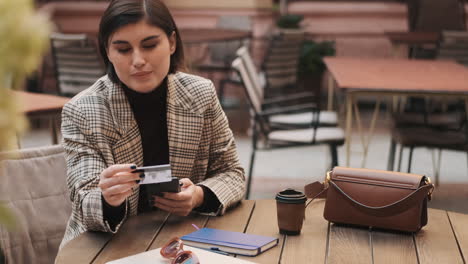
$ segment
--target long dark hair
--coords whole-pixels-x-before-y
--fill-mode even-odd
[[[176,42],[176,51],[171,55],[170,62],[169,73],[175,73],[176,71],[184,68],[184,56],[182,42],[179,32],[172,16],[165,4],[159,0],[112,0],[103,15],[100,22],[98,38],[100,52],[107,69],[108,78],[115,83],[121,83],[112,64],[109,60],[107,53],[107,46],[111,35],[120,28],[126,25],[137,23],[143,19],[147,20],[149,24],[159,27],[164,31],[168,38],[175,32]]]

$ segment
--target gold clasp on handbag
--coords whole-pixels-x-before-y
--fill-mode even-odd
[[[326,174],[326,177],[323,183],[325,188],[328,188],[329,183],[331,180],[331,175],[330,175],[332,171],[328,171]]]
[[[432,198],[433,193],[434,189],[434,187],[433,185],[428,194],[428,199],[431,200]],[[428,178],[426,175],[425,183],[428,185],[432,185],[432,182],[429,176]]]

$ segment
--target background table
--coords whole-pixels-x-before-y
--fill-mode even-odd
[[[352,124],[354,111],[356,118],[358,129],[362,139],[363,153],[362,167],[364,167],[369,145],[378,116],[380,103],[383,96],[439,96],[464,98],[468,106],[468,68],[464,66],[451,61],[433,60],[420,60],[373,58],[326,57],[324,61],[330,73],[330,77],[328,85],[328,109],[333,109],[333,95],[335,87],[346,93],[346,165],[349,167]],[[357,97],[372,95],[376,97],[376,105],[367,137],[363,134],[357,102]]]
[[[213,28],[181,28],[179,31],[184,44],[206,43],[209,42],[221,42],[239,40],[245,39],[251,37],[251,32],[247,31],[231,29]]]
[[[314,201],[307,209],[302,233],[298,236],[283,236],[278,233],[275,200],[246,200],[238,207],[229,211],[223,217],[212,217],[193,215],[186,217],[175,216],[159,211],[143,214],[129,219],[115,236],[107,233],[87,232],[71,241],[59,252],[56,263],[102,263],[160,247],[173,236],[181,236],[194,231],[192,223],[200,226],[276,237],[280,239],[279,245],[255,257],[240,257],[254,262],[267,264],[276,263],[409,263],[457,263],[463,263],[463,257],[468,255],[468,215],[433,209],[429,209],[429,224],[417,234],[400,233],[377,231],[364,228],[348,227],[330,224],[323,219],[324,200]]]
[[[50,125],[52,136],[53,144],[58,144],[58,126],[57,122],[61,113],[63,107],[70,99],[70,98],[52,95],[35,93],[26,92],[20,91],[13,91],[14,95],[18,100],[20,104],[20,110],[29,117],[33,118],[36,117],[46,117],[50,119],[51,125]]]
[[[383,32],[385,34],[392,44],[392,54],[395,58],[402,47],[407,46],[411,48],[413,47],[427,45],[431,45],[435,47],[440,38],[440,32]]]

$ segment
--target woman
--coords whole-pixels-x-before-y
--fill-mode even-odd
[[[101,18],[99,33],[100,50],[107,68],[107,75],[99,79],[95,84],[72,99],[64,108],[62,114],[62,125],[63,143],[67,153],[68,181],[73,209],[61,246],[81,233],[90,230],[116,232],[128,216],[156,208],[180,215],[186,215],[193,211],[215,215],[222,215],[227,208],[237,203],[244,195],[244,172],[238,160],[234,139],[225,115],[218,102],[213,84],[209,80],[177,71],[183,66],[183,52],[181,38],[171,15],[163,3],[158,0],[113,0]],[[138,185],[140,178],[145,176],[134,172],[135,167],[165,164],[171,164],[172,176],[178,177],[183,185],[180,193],[164,193],[163,197],[156,197],[148,204],[145,185]]]

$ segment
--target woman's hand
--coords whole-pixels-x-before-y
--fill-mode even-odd
[[[174,214],[184,216],[188,215],[193,209],[202,205],[204,197],[203,189],[199,186],[193,184],[191,180],[187,178],[184,178],[180,180],[182,184],[181,192],[175,193],[165,192],[163,197],[155,196],[155,201],[154,206]]]
[[[119,164],[117,165],[113,165],[107,168],[101,172],[100,176],[100,180],[98,185],[101,189],[102,195],[107,203],[112,206],[116,207],[122,204],[126,199],[126,198],[132,194],[132,189],[138,185],[136,180],[140,180],[139,173],[131,173],[136,167],[132,164]]]

